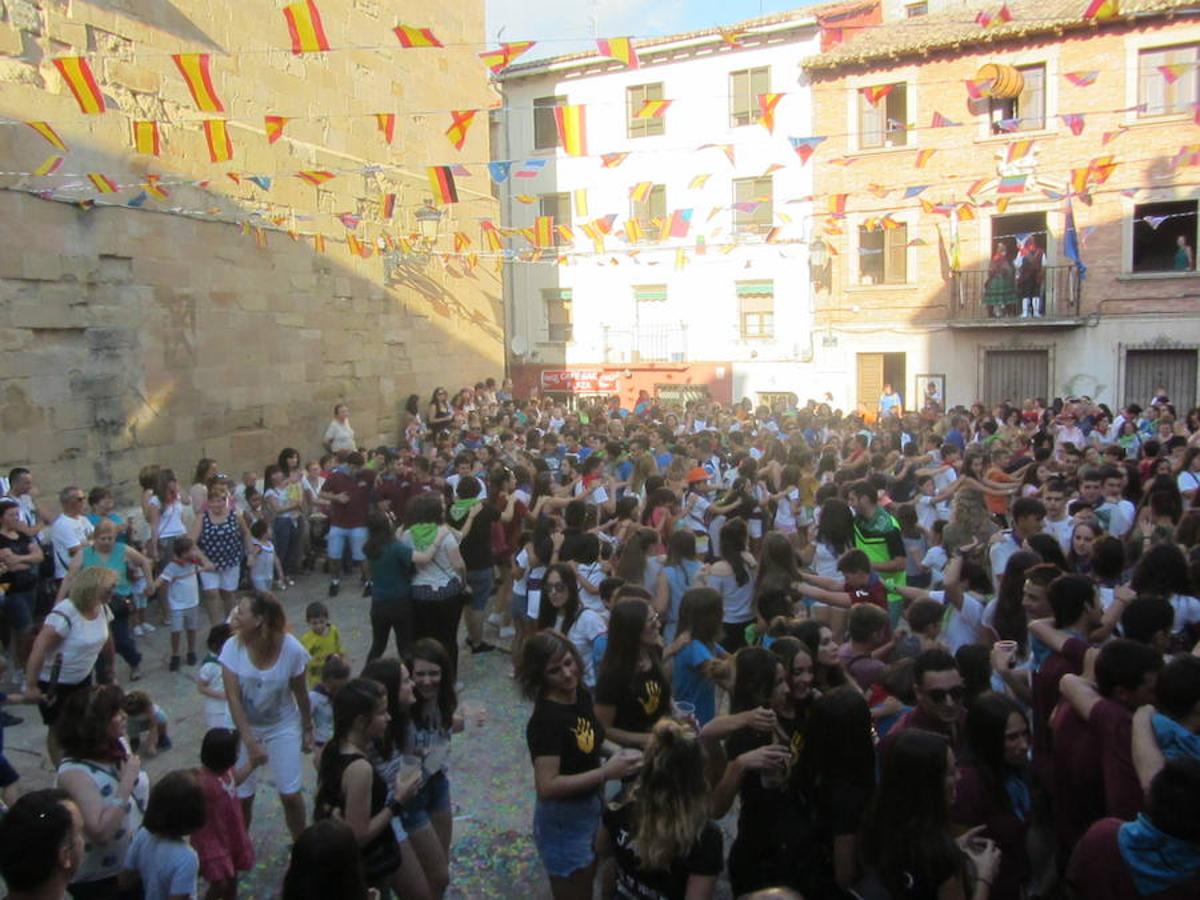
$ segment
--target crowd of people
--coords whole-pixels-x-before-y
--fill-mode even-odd
[[[227,477],[215,460],[201,459],[187,488],[162,464],[143,467],[135,515],[118,514],[113,488],[62,487],[55,511],[25,467],[11,470],[0,499],[0,612],[15,683],[0,702],[37,704],[57,787],[19,795],[19,774],[0,753],[0,869],[12,897],[136,898],[233,898],[255,852],[249,833],[259,767],[269,766],[293,843],[283,898],[439,898],[451,887],[451,738],[485,714],[461,702],[460,654],[511,652],[513,687],[531,703],[525,729],[535,790],[532,836],[555,898],[709,898],[724,874],[734,895],[898,898],[1196,898],[1200,882],[1200,410],[1176,411],[1165,392],[1119,410],[1079,397],[908,411],[894,391],[878,416],[846,415],[827,404],[664,402],[524,397],[493,381],[409,401],[396,445],[363,448],[341,403],[311,458],[285,447],[267,467]],[[139,639],[162,626],[170,629],[170,671],[193,675],[206,727],[198,758],[150,783],[140,759],[172,747],[169,717],[139,683]],[[351,587],[370,599],[371,645],[346,648],[334,620]],[[329,599],[307,604],[304,630],[290,628],[278,596],[324,571]],[[315,797],[304,800],[304,754],[318,767]]]

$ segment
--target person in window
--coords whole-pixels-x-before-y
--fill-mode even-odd
[[[1181,235],[1177,237],[1173,265],[1173,271],[1192,271],[1195,267],[1194,254],[1193,249],[1189,246],[1185,235]]]
[[[1003,317],[1009,314],[1015,306],[1017,298],[1015,271],[1009,256],[1007,247],[1003,241],[997,241],[990,261],[987,278],[984,285],[984,305],[988,307],[990,316],[996,318]]]
[[[1044,281],[1044,252],[1030,235],[1022,244],[1017,262],[1017,273],[1016,282],[1018,293],[1022,300],[1021,318],[1042,317],[1044,313],[1043,285]]]

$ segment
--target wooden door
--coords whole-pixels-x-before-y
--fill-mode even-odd
[[[857,384],[856,409],[872,421],[877,415],[879,401],[884,383],[884,353],[858,353],[857,358]]]

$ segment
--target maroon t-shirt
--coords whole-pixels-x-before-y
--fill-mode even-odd
[[[1093,707],[1088,723],[1099,747],[1103,776],[1106,814],[1126,820],[1133,820],[1144,809],[1145,797],[1132,760],[1132,714],[1127,708],[1105,697]]]
[[[1076,638],[1069,638],[1060,652],[1051,653],[1033,675],[1031,687],[1032,737],[1032,761],[1034,774],[1040,784],[1052,789],[1050,777],[1053,766],[1052,735],[1049,728],[1050,720],[1059,701],[1059,683],[1065,674],[1079,675],[1082,671],[1088,643]]]
[[[1071,848],[1083,835],[1093,822],[1104,815],[1104,786],[1098,743],[1094,738],[1087,722],[1080,718],[1069,703],[1062,702],[1053,713],[1051,723],[1053,733],[1052,768],[1053,778],[1051,782],[1056,835],[1059,851],[1060,866],[1068,859]]]
[[[361,468],[357,473],[352,474],[344,470],[337,470],[328,478],[323,487],[323,491],[330,494],[345,493],[349,495],[349,501],[345,503],[335,501],[330,504],[329,518],[331,527],[335,527],[347,529],[365,527],[370,503],[374,472]]]
[[[985,825],[984,836],[995,841],[1002,853],[1000,865],[989,900],[1020,900],[1022,886],[1030,879],[1031,865],[1026,844],[1028,822],[1021,819],[1013,812],[1003,785],[993,786],[988,784],[982,772],[973,765],[959,766],[951,817],[954,824],[969,828]]]
[[[1066,879],[1078,897],[1088,900],[1194,900],[1200,890],[1200,879],[1193,878],[1186,883],[1155,894],[1143,896],[1139,894],[1118,846],[1118,831],[1125,822],[1116,818],[1105,818],[1096,822],[1076,845],[1067,869]]]
[[[393,516],[402,516],[405,505],[410,495],[410,484],[408,480],[394,475],[388,474],[375,479],[374,488],[374,499],[377,504],[386,502],[389,510]]]

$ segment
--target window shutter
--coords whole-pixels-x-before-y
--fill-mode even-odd
[[[902,226],[883,231],[885,248],[884,271],[884,283],[895,284],[907,283],[907,226]]]

